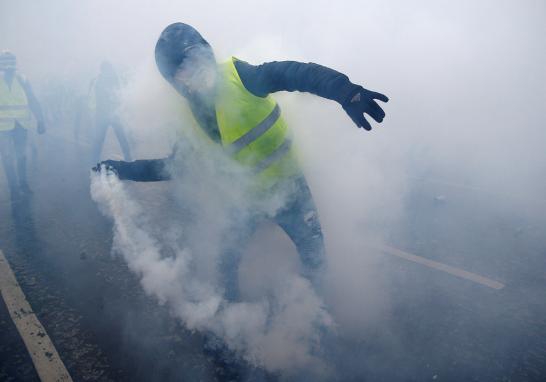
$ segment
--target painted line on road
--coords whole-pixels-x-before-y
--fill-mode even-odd
[[[470,272],[445,264],[406,252],[397,248],[382,244],[384,245],[378,245],[377,248],[388,254],[389,254],[426,266],[430,268],[445,272],[452,275],[475,282],[476,283],[489,287],[493,289],[499,290],[505,287],[505,285],[499,282],[477,274]]]
[[[12,319],[30,355],[36,370],[41,380],[45,382],[56,381],[73,381],[44,328],[39,321],[25,297],[11,269],[7,260],[0,249],[0,292]]]

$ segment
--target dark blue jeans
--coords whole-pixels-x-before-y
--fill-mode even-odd
[[[295,190],[281,209],[271,219],[283,229],[295,245],[302,265],[302,275],[307,278],[316,286],[317,276],[323,269],[325,265],[325,252],[323,236],[317,210],[305,178],[301,176],[295,180]],[[226,291],[225,295],[228,300],[234,301],[239,300],[238,272],[242,251],[253,234],[258,224],[267,218],[258,216],[243,227],[237,227],[236,232],[231,234],[232,239],[227,244],[220,263],[220,273]]]

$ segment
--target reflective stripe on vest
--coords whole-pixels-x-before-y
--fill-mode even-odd
[[[273,164],[281,159],[285,155],[289,152],[292,146],[292,139],[286,139],[279,147],[260,162],[254,167],[254,172],[259,173],[263,171]]]
[[[244,86],[234,64],[236,58],[232,57],[228,62],[221,65],[219,71],[220,77],[216,102],[216,113],[218,125],[223,145],[227,152],[233,156],[235,160],[250,168],[252,173],[256,175],[260,188],[268,188],[284,178],[290,177],[300,172],[289,135],[287,126],[283,118],[279,107],[272,97],[258,97],[249,92]]]
[[[5,131],[13,129],[15,126],[16,122],[25,128],[30,127],[31,121],[30,109],[29,108],[26,93],[21,84],[18,75],[14,77],[10,88],[8,86],[3,75],[0,75],[0,131]]]
[[[235,154],[241,150],[246,146],[251,143],[257,139],[261,136],[273,126],[280,116],[280,108],[277,103],[274,108],[272,112],[261,122],[238,139],[227,146],[228,151]]]

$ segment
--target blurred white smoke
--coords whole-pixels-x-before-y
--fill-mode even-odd
[[[172,204],[150,209],[150,205],[142,205],[116,176],[105,171],[92,176],[91,193],[105,215],[112,217],[114,224],[114,251],[122,255],[132,271],[138,275],[145,291],[167,306],[188,328],[212,333],[222,339],[229,347],[247,360],[271,371],[294,372],[302,370],[324,371],[326,366],[320,358],[320,332],[333,330],[333,323],[321,300],[312,289],[308,281],[300,277],[294,269],[281,275],[282,281],[274,279],[266,293],[258,294],[244,302],[232,303],[223,299],[222,286],[218,281],[216,266],[222,253],[222,241],[227,230],[238,224],[245,225],[244,208],[252,208],[252,204],[244,201],[242,190],[243,174],[213,162],[214,152],[203,158],[189,155],[184,162],[177,161],[183,169],[180,181],[173,179],[171,191],[182,212],[169,216],[163,214],[163,210],[175,208]],[[281,206],[280,201],[273,199],[269,207],[273,212]],[[231,212],[237,206],[240,221],[235,221]],[[263,251],[274,257],[276,248],[267,248]],[[157,222],[167,228],[157,230]]]
[[[0,12],[0,49],[11,48],[18,56],[21,67],[36,83],[55,74],[78,77],[86,84],[105,57],[132,70],[123,94],[123,117],[134,138],[136,158],[153,158],[169,156],[178,130],[193,123],[183,100],[160,77],[153,60],[153,46],[163,27],[178,20],[194,25],[213,46],[219,59],[233,53],[253,64],[286,59],[317,62],[348,74],[352,81],[390,96],[384,123],[369,133],[355,129],[338,104],[305,94],[276,94],[289,126],[294,130],[312,192],[317,203],[327,247],[329,285],[323,297],[341,335],[363,337],[376,326],[386,326],[390,309],[382,260],[368,245],[386,238],[404,212],[403,202],[415,177],[455,185],[453,194],[468,188],[492,204],[447,210],[444,215],[469,216],[508,213],[523,217],[545,216],[546,164],[544,109],[546,90],[544,71],[546,66],[544,2],[448,1],[349,1],[336,3],[319,0],[299,2],[284,0],[265,4],[242,0],[236,8],[231,2],[107,1],[70,2],[60,1],[11,2],[7,12]],[[231,305],[222,301],[215,272],[221,233],[229,221],[226,205],[236,205],[241,197],[235,188],[220,187],[194,168],[191,182],[174,182],[168,186],[169,216],[157,216],[159,195],[149,196],[150,185],[122,183],[105,175],[92,179],[93,196],[115,223],[115,248],[141,277],[145,290],[167,304],[190,327],[216,332],[236,350],[273,370],[312,364],[317,334],[311,322],[328,322],[320,300],[296,274],[296,254],[285,236],[269,227],[258,233],[255,243],[241,263],[241,286],[248,303]],[[461,245],[457,231],[482,232],[483,227],[437,227],[453,240],[447,244]],[[279,303],[275,309],[264,296],[272,291]],[[449,261],[463,260],[451,252]],[[505,244],[500,240],[491,253]],[[183,194],[190,202],[180,201]]]
[[[361,149],[365,135],[347,125],[347,116],[323,100],[298,102],[291,96],[278,98],[300,144],[300,154],[317,202],[326,239],[328,266],[325,295],[317,296],[306,280],[298,277],[298,257],[293,245],[280,229],[264,224],[249,245],[241,262],[240,281],[244,303],[231,304],[223,300],[216,270],[226,231],[235,225],[250,224],[246,219],[257,207],[270,216],[281,207],[284,199],[282,194],[258,205],[245,192],[246,175],[226,161],[221,148],[201,147],[202,142],[191,133],[196,124],[182,98],[167,87],[152,82],[151,78],[160,81],[152,64],[141,67],[123,92],[126,123],[131,126],[139,150],[159,156],[166,156],[168,148],[153,149],[159,137],[173,142],[174,131],[186,129],[191,134],[183,134],[172,174],[177,174],[161,197],[156,189],[154,197],[135,190],[146,188],[143,184],[123,185],[115,176],[99,175],[92,179],[92,195],[104,212],[114,220],[114,250],[122,254],[132,270],[138,274],[146,291],[168,305],[188,328],[213,332],[248,360],[273,371],[294,372],[298,370],[324,371],[327,367],[321,358],[321,332],[334,330],[334,321],[338,322],[338,334],[354,338],[364,336],[388,314],[388,298],[382,276],[376,272],[381,260],[369,245],[381,240],[387,216],[398,213],[402,182],[397,177],[389,180],[370,163],[370,156],[381,154],[371,144],[366,151]],[[146,198],[157,199],[166,198],[165,204],[151,207]],[[310,115],[313,127],[309,130],[306,115]],[[390,192],[376,193],[377,188]],[[336,128],[334,121],[344,128]],[[389,159],[383,151],[382,158]],[[150,134],[150,127],[157,135]],[[170,211],[166,217],[162,211]]]
[[[399,163],[399,150],[387,150],[372,139],[377,136],[355,129],[340,107],[328,101],[304,95],[275,95],[295,135],[302,163],[318,206],[326,242],[328,265],[324,294],[318,297],[306,281],[298,276],[298,256],[287,236],[272,225],[263,225],[247,248],[240,269],[240,284],[245,303],[231,304],[223,300],[216,270],[226,231],[232,226],[249,224],[246,218],[258,208],[270,216],[283,205],[283,194],[258,205],[243,192],[249,179],[237,169],[230,166],[220,148],[204,147],[192,132],[198,128],[186,103],[159,75],[153,62],[147,61],[135,69],[122,93],[124,123],[131,128],[139,157],[166,157],[175,141],[179,142],[176,166],[171,172],[178,174],[168,186],[168,201],[163,205],[151,209],[145,192],[135,191],[147,187],[141,184],[123,186],[116,178],[102,174],[92,180],[92,196],[114,221],[114,249],[123,255],[133,271],[140,275],[145,290],[170,306],[173,311],[189,328],[213,332],[248,360],[273,371],[294,372],[300,370],[322,372],[328,368],[319,355],[326,350],[320,346],[321,333],[330,331],[353,339],[362,337],[385,319],[389,306],[383,275],[377,272],[382,260],[370,245],[383,239],[386,224],[399,214],[404,182],[399,176],[393,177],[377,166],[376,162]],[[158,211],[171,211],[168,218]],[[253,52],[252,44],[242,51]]]

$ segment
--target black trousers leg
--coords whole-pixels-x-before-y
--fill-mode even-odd
[[[0,156],[10,192],[13,199],[18,191],[18,181],[16,172],[15,167],[15,150],[13,138],[13,129],[8,131],[0,131]]]
[[[19,186],[21,190],[25,191],[29,189],[27,179],[27,172],[26,174],[27,166],[27,156],[26,152],[27,146],[27,137],[28,133],[26,129],[18,126],[13,130],[13,141],[17,166],[17,170],[19,182]]]

